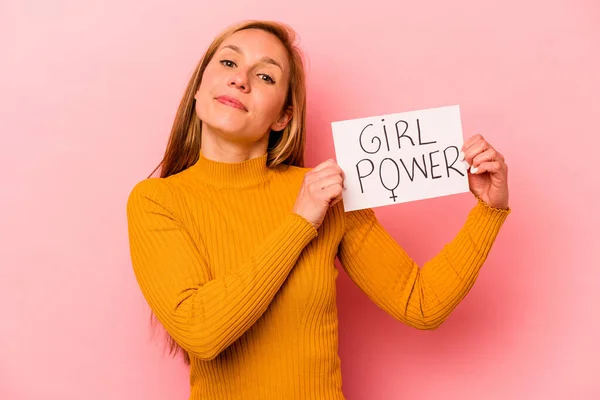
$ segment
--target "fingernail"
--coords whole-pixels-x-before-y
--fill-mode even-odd
[[[473,174],[475,174],[477,172],[478,168],[477,167],[473,167],[472,165],[470,172]]]
[[[461,151],[459,154],[459,161],[463,161],[464,159],[464,152]]]
[[[469,163],[465,160],[466,161],[463,161],[466,168],[468,170],[470,167]]]

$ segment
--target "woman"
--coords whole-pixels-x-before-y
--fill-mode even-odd
[[[190,364],[191,399],[343,399],[337,337],[338,329],[335,298],[337,270],[333,264],[337,256],[348,275],[376,304],[396,319],[418,329],[437,329],[470,290],[500,228],[509,213],[506,165],[501,155],[478,134],[465,142],[463,159],[472,166],[468,181],[477,201],[455,239],[420,269],[378,222],[372,209],[344,213],[342,201],[343,173],[333,160],[327,160],[311,170],[303,167],[305,131],[305,84],[302,59],[294,43],[294,31],[281,24],[267,22],[246,22],[225,31],[214,40],[192,76],[177,113],[159,176],[139,182],[131,192],[127,207],[132,261],[137,281],[154,315],[170,335],[171,350],[181,350]]]

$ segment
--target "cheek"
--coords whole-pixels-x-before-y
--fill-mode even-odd
[[[265,119],[271,120],[275,120],[279,115],[282,111],[284,102],[284,97],[278,92],[272,91],[269,93],[262,93],[258,100],[258,104],[260,104],[260,108],[264,111],[264,115]]]
[[[195,99],[195,110],[198,118],[202,120],[205,119],[206,113],[205,111],[206,107],[206,103],[205,96],[201,88],[196,94]]]
[[[213,89],[219,85],[219,80],[224,78],[212,70],[213,66],[209,65],[204,72],[198,92],[196,97],[198,101],[199,100],[206,101],[211,99],[213,94]]]
[[[205,119],[209,115],[208,110],[211,104],[213,97],[210,90],[210,84],[204,78],[195,96],[195,109],[197,114],[200,119]]]

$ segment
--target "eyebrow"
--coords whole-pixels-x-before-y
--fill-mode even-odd
[[[275,60],[272,58],[266,56],[261,59],[261,62],[274,65],[278,67],[283,71],[283,68],[280,63]],[[238,53],[243,55],[244,54],[241,48],[235,45],[225,45],[222,49],[222,50],[228,48]]]

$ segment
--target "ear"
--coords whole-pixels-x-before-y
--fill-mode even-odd
[[[280,131],[284,129],[287,125],[291,119],[293,114],[293,110],[292,106],[288,106],[284,112],[282,114],[271,126],[271,130],[276,131]]]

